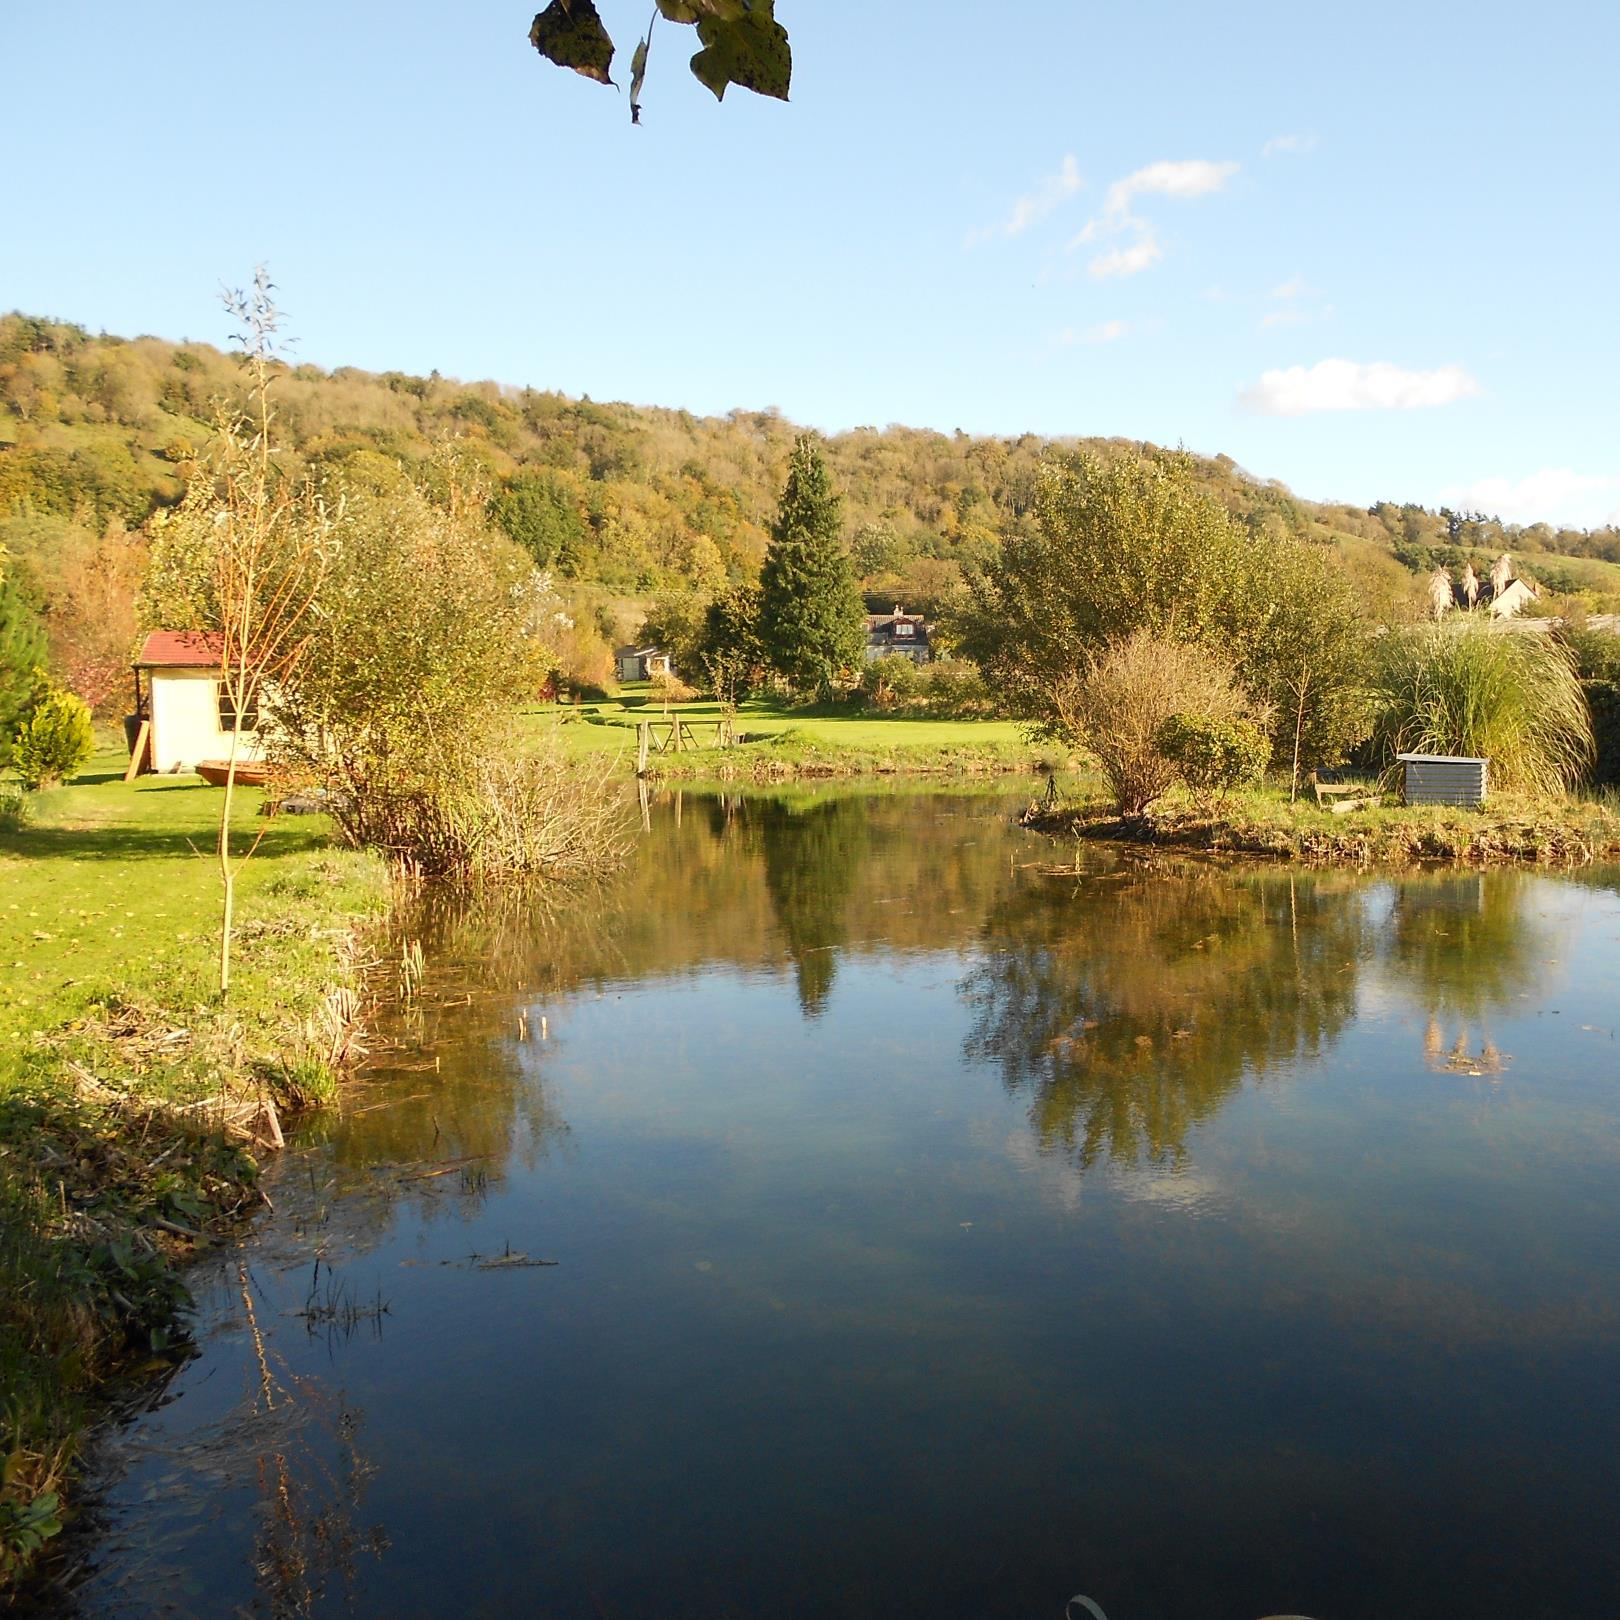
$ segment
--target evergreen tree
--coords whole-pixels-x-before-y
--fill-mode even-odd
[[[15,733],[32,708],[38,693],[40,669],[46,662],[46,640],[41,621],[12,578],[0,577],[0,766],[8,762]]]
[[[862,658],[865,643],[864,610],[848,559],[839,545],[840,501],[819,451],[809,436],[798,437],[790,460],[788,477],[762,570],[760,628],[768,660],[796,691],[828,697],[841,670],[857,668]]]

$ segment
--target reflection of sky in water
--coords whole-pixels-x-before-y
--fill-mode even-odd
[[[1620,1338],[1620,1067],[1613,1042],[1620,907],[1613,891],[1544,877],[1154,876],[1106,867],[1077,884],[1026,869],[1051,849],[1004,827],[990,808],[932,799],[743,805],[728,818],[688,795],[680,833],[658,820],[641,871],[572,922],[439,918],[439,959],[478,963],[479,997],[423,1019],[441,1066],[429,1079],[411,1054],[278,1182],[278,1213],[247,1250],[288,1376],[350,1402],[370,1480],[352,1523],[385,1525],[392,1546],[328,1576],[313,1612],[419,1613],[1043,1615],[1085,1590],[1113,1615],[1609,1613],[1620,1575],[1606,1525],[1620,1421],[1612,1369]],[[155,1598],[210,1614],[252,1597],[240,1525],[258,1510],[251,1456],[175,1457],[237,1411],[255,1367],[231,1272],[204,1313],[215,1328],[169,1406],[135,1432],[90,1613]],[[388,1296],[381,1335],[304,1332],[312,1244],[357,1300]],[[1510,1060],[1493,1076],[1433,1070],[1423,1044],[1432,1017],[1488,1033]],[[317,1507],[347,1480],[338,1428],[310,1421],[305,1444]],[[418,1161],[474,1155],[490,1174],[409,1181]],[[546,1269],[477,1270],[507,1249],[560,1262]]]

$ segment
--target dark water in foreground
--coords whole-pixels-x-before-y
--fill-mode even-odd
[[[199,1355],[113,1449],[105,1531],[77,1604],[88,1614],[1052,1617],[1084,1592],[1112,1619],[1617,1614],[1620,1604],[1615,1515],[1620,1426],[1620,877],[1097,870],[1057,879],[1023,865],[1062,853],[1009,827],[997,801],[940,797],[722,801],[659,805],[634,873],[569,916],[504,907],[425,919],[431,989],[344,1119],[288,1157],[272,1186],[278,1213],[205,1277]]]

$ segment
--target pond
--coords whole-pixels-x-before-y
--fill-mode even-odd
[[[1112,1620],[1620,1613],[1620,1547],[1613,1533],[1620,1397],[1620,872],[1364,875],[1085,859],[1015,828],[1002,795],[827,793],[663,799],[625,877],[568,905],[431,903],[406,925],[430,964],[419,994],[391,1021],[344,1118],[314,1127],[273,1172],[274,1213],[199,1273],[198,1353],[105,1449],[95,1554],[74,1599],[82,1615],[1052,1616],[1084,1593]]]

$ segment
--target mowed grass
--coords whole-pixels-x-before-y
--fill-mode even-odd
[[[725,751],[701,745],[696,753],[654,753],[653,768],[663,775],[740,775],[939,773],[1034,769],[1044,750],[1028,741],[1017,722],[991,719],[893,717],[835,707],[795,708],[756,698],[740,704],[734,721],[739,747]],[[520,714],[518,739],[538,739],[553,731],[566,752],[578,756],[613,754],[623,759],[626,773],[634,770],[639,722],[679,718],[691,726],[700,745],[709,744],[723,711],[718,701],[702,699],[665,708],[646,685],[627,685],[616,698],[589,703],[541,705]]]
[[[30,1064],[23,1061],[34,1037],[78,1019],[111,996],[152,1000],[176,1013],[215,1004],[221,890],[215,851],[221,792],[193,777],[148,776],[125,785],[122,752],[108,748],[73,783],[33,796],[28,824],[20,831],[0,834],[0,1086]],[[259,814],[260,792],[237,790],[233,832],[238,852],[265,834],[238,881],[238,944],[231,1016],[267,1033],[291,1016],[306,1014],[330,976],[334,931],[356,915],[375,914],[387,904],[380,868],[372,857],[333,848],[322,818],[281,816],[267,823]]]

